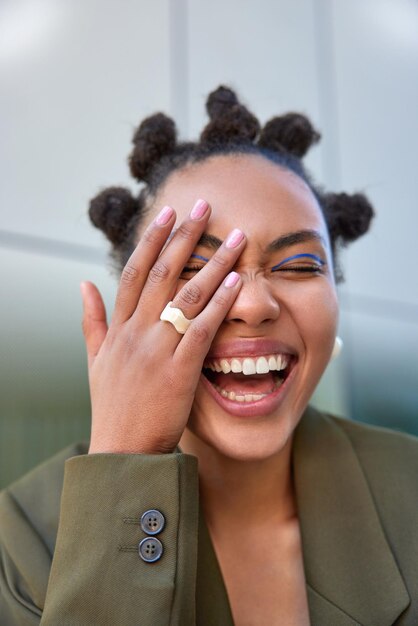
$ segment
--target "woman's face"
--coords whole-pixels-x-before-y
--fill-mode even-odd
[[[235,268],[241,275],[243,284],[238,296],[218,332],[209,351],[197,390],[188,428],[194,441],[206,445],[228,457],[243,460],[267,459],[289,444],[294,430],[330,358],[334,342],[338,317],[338,308],[327,231],[321,211],[311,191],[301,179],[260,156],[252,155],[221,155],[191,166],[170,176],[155,200],[155,212],[168,203],[177,213],[177,225],[186,217],[197,198],[203,198],[210,203],[213,210],[205,233],[223,241],[233,228],[240,228],[246,235],[248,242]],[[237,372],[215,372],[222,366],[226,370],[242,367],[264,369],[275,366],[271,357],[279,361],[278,366],[286,369],[251,375]],[[208,260],[214,252],[209,243],[197,246],[195,254]],[[198,268],[204,266],[205,260],[193,257],[187,267]],[[197,269],[184,273],[178,284],[179,290]]]

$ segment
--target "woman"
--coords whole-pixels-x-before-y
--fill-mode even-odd
[[[1,606],[2,624],[111,624],[298,625],[333,626],[418,624],[418,540],[416,530],[418,447],[416,438],[324,415],[306,406],[335,349],[338,308],[335,281],[340,275],[334,258],[338,247],[367,231],[373,212],[364,195],[327,194],[315,187],[299,161],[319,136],[304,116],[292,114],[273,119],[263,127],[227,87],[220,87],[207,98],[209,121],[198,143],[177,143],[174,123],[161,113],[144,120],[136,132],[129,166],[134,176],[145,184],[137,199],[121,187],[104,190],[90,204],[90,218],[110,239],[121,276],[113,317],[108,327],[101,294],[91,282],[82,284],[84,309],[83,328],[87,348],[92,408],[90,447],[73,446],[10,487],[2,496],[0,520],[2,531]]]

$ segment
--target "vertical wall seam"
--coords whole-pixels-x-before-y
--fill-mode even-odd
[[[324,179],[327,185],[334,189],[339,189],[341,185],[341,149],[339,131],[338,100],[337,95],[338,87],[335,60],[335,53],[333,15],[333,0],[312,0],[313,5],[312,10],[314,22],[315,57],[317,70],[320,124],[324,134],[322,142],[322,162]]]

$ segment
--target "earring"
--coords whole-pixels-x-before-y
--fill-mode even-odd
[[[336,336],[333,349],[331,356],[331,360],[333,360],[339,356],[343,347],[343,342],[341,338],[342,337]]]

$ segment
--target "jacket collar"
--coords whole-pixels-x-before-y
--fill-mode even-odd
[[[366,626],[391,626],[400,614],[411,602],[393,555],[385,536],[363,469],[348,437],[335,419],[326,416],[308,407],[295,432],[293,451],[293,469],[297,504],[301,530],[304,563],[312,625],[330,623],[347,626],[361,625]]]
[[[362,467],[348,437],[335,419],[326,416],[309,407],[304,414],[295,432],[292,459],[297,503],[301,532],[311,626],[330,624],[337,626],[391,626],[411,601],[381,525]],[[216,624],[220,626],[232,626],[233,622],[227,594],[208,530],[203,517],[200,512],[197,582],[196,596],[197,624]]]

